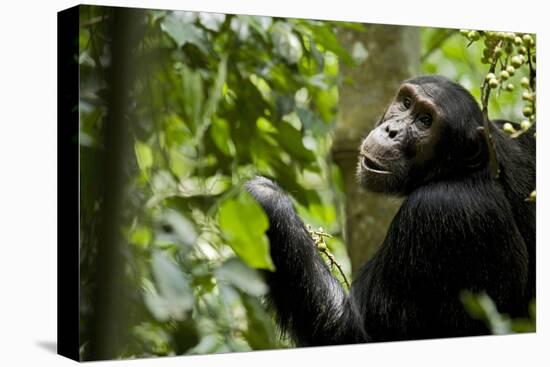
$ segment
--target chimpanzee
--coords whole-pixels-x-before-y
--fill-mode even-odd
[[[267,275],[271,299],[283,329],[287,330],[299,346],[306,346],[480,335],[489,333],[486,324],[469,316],[460,298],[461,291],[486,292],[492,299],[500,312],[515,316],[525,315],[529,301],[535,296],[535,204],[526,199],[535,187],[535,143],[532,129],[515,139],[497,129],[504,121],[492,121],[492,136],[500,171],[498,178],[492,175],[488,147],[482,128],[484,117],[474,98],[461,86],[441,76],[421,76],[404,82],[377,125],[363,141],[359,149],[357,175],[359,183],[370,191],[404,196],[404,201],[391,223],[379,250],[356,275],[348,294],[333,276],[320,256],[308,231],[294,209],[290,198],[272,181],[263,177],[255,177],[245,186],[265,210],[271,224],[267,232],[271,245],[271,254],[276,270]]]

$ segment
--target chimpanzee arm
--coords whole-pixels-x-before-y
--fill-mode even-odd
[[[305,346],[355,343],[367,341],[368,337],[363,329],[363,323],[352,300],[348,297],[338,281],[333,276],[317,251],[315,244],[303,223],[297,215],[289,198],[274,182],[262,177],[256,177],[246,184],[247,189],[261,205],[269,218],[270,226],[267,232],[271,245],[271,255],[277,271],[268,274],[267,279],[270,289],[271,300],[276,310],[281,326],[289,332],[298,345]]]

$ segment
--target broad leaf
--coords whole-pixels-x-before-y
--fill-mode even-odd
[[[202,25],[206,28],[212,31],[217,32],[219,31],[221,26],[225,20],[226,15],[224,14],[216,13],[202,12],[198,14],[199,19]]]
[[[242,192],[237,198],[226,200],[221,206],[219,210],[219,217],[220,227],[229,241],[229,244],[235,252],[245,263],[254,268],[274,270],[274,266],[271,259],[269,249],[269,242],[265,233],[269,225],[267,217],[258,203],[246,192]]]
[[[207,46],[207,41],[203,30],[194,25],[193,23],[186,19],[179,17],[176,13],[172,13],[164,18],[161,24],[161,29],[173,38],[179,47],[181,47],[188,43],[194,44],[201,51],[206,54],[208,53]]]
[[[272,39],[275,47],[275,51],[290,64],[294,64],[299,61],[303,54],[302,45],[297,35],[293,33],[290,24],[282,22],[276,22],[273,27]]]
[[[176,210],[166,209],[162,215],[159,222],[159,228],[156,233],[155,242],[160,245],[167,244],[178,244],[184,249],[189,250],[194,245],[198,235],[192,222],[182,214]]]
[[[151,148],[146,144],[139,141],[136,141],[134,146],[137,160],[140,170],[145,171],[153,166],[153,154]]]

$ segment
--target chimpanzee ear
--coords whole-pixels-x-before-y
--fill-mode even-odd
[[[465,157],[464,157],[467,167],[472,169],[480,167],[488,161],[489,153],[489,149],[487,140],[485,136],[485,128],[481,126],[476,129],[476,134],[473,142],[468,150],[469,154]]]

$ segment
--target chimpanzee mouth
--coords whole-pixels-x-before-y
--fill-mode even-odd
[[[361,164],[364,169],[371,172],[388,175],[392,173],[386,169],[381,164],[377,162],[373,159],[365,155],[361,155]]]

